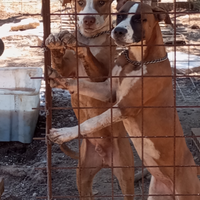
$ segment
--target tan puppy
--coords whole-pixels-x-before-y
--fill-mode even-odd
[[[184,138],[182,128],[176,110],[174,110],[174,97],[171,74],[171,69],[169,61],[167,57],[160,28],[158,22],[167,18],[166,14],[145,4],[131,2],[127,2],[121,9],[117,17],[117,25],[112,32],[112,37],[118,45],[128,47],[128,51],[125,51],[117,60],[112,71],[113,78],[101,83],[95,83],[83,80],[79,84],[80,92],[103,101],[109,101],[110,85],[110,80],[116,95],[116,102],[112,109],[109,109],[100,115],[86,121],[80,125],[80,134],[86,136],[112,124],[122,121],[138,153],[143,160],[144,164],[152,175],[149,191],[149,195],[148,200],[200,200],[200,182],[197,176],[199,170],[194,161],[192,155],[187,146]],[[78,136],[78,126],[74,127],[57,129],[52,129],[49,136],[50,140],[59,144],[73,139]],[[59,82],[64,86],[70,90],[76,92],[76,83],[70,79],[66,79]],[[145,45],[141,50],[141,46],[130,46],[134,44],[141,44],[142,41]],[[130,12],[130,15],[124,14]],[[143,65],[141,62],[143,56]]]
[[[92,45],[101,45],[101,47],[90,47],[78,48],[79,57],[78,64],[78,71],[77,69],[76,56],[74,51],[66,49],[67,44],[71,43],[75,44],[76,41],[74,37],[66,31],[59,33],[55,35],[51,34],[46,41],[46,46],[51,49],[53,67],[58,73],[64,77],[73,77],[82,76],[89,77],[84,80],[99,81],[104,81],[109,73],[110,63],[114,63],[115,48],[112,48],[112,54],[110,54],[110,48],[104,46],[110,44],[110,31],[109,16],[103,13],[109,13],[112,0],[78,0],[76,4],[78,11],[81,15],[77,15],[78,19],[77,23],[78,27],[77,37],[79,43],[89,46]],[[79,167],[77,170],[77,184],[79,192],[84,199],[93,199],[92,194],[92,181],[97,172],[104,166],[119,166],[113,171],[119,182],[123,195],[133,195],[124,197],[127,200],[132,200],[134,193],[134,168],[124,168],[127,166],[134,166],[133,153],[128,139],[126,138],[120,139],[120,137],[125,137],[127,133],[126,132],[122,122],[114,124],[112,132],[110,126],[89,135],[88,138],[83,139],[80,150],[80,156],[79,165],[81,168],[81,174]],[[71,95],[72,106],[76,108],[80,106],[79,115],[78,113],[78,109],[73,109],[80,123],[82,123],[88,119],[99,115],[112,105],[111,103],[101,101],[82,95],[79,96],[75,93]],[[62,144],[61,149],[65,151],[66,147]],[[99,138],[90,139],[89,137],[99,137]],[[112,140],[112,136],[117,137]],[[83,15],[86,13],[91,15]],[[93,108],[91,107],[100,107],[98,108]]]

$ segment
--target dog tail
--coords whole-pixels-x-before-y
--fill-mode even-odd
[[[75,160],[79,159],[79,153],[72,150],[64,143],[60,145],[60,148],[65,154],[73,159],[77,159]]]

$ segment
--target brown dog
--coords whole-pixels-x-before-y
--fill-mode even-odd
[[[115,64],[112,73],[112,88],[115,92],[117,101],[113,107],[100,115],[90,119],[81,124],[79,128],[75,127],[58,129],[52,129],[49,136],[50,140],[59,144],[73,139],[78,136],[78,129],[83,136],[87,136],[96,131],[115,123],[122,121],[139,155],[143,160],[144,164],[152,175],[149,191],[149,195],[148,200],[200,200],[200,182],[197,176],[199,169],[195,164],[191,153],[187,147],[180,122],[175,107],[170,64],[166,52],[163,42],[162,34],[158,22],[166,18],[166,14],[161,12],[145,4],[131,2],[127,2],[121,9],[117,17],[117,25],[112,32],[112,37],[119,46],[125,46],[129,49],[120,55]],[[96,83],[83,80],[79,82],[79,86],[80,92],[96,98],[103,101],[108,101],[110,90],[110,78],[104,82],[100,83]],[[69,79],[61,80],[61,84],[70,90],[76,92],[76,81]],[[146,45],[141,48],[141,46],[130,46],[136,44],[141,44],[141,42]],[[123,13],[131,13],[130,15]]]
[[[97,82],[105,80],[109,73],[110,62],[113,63],[115,54],[115,48],[112,48],[112,56],[110,53],[110,48],[103,45],[110,45],[110,33],[109,16],[102,13],[109,13],[112,0],[101,1],[93,0],[80,0],[76,3],[77,5],[78,13],[83,14],[78,16],[78,26],[77,39],[79,43],[90,46],[91,45],[102,45],[102,47],[88,47],[78,48],[79,57],[78,64],[78,74],[77,69],[76,56],[73,50],[65,49],[69,42],[68,39],[72,36],[66,31],[62,32],[55,35],[51,34],[46,40],[46,46],[51,50],[52,58],[52,67],[63,77],[69,77],[86,76],[88,81],[89,80]],[[132,200],[134,193],[134,163],[133,154],[128,138],[119,139],[127,135],[122,122],[114,124],[112,131],[110,126],[89,135],[88,138],[83,139],[80,150],[80,156],[79,165],[81,168],[81,174],[79,167],[77,170],[77,184],[79,192],[84,199],[93,199],[92,194],[92,181],[97,172],[104,166],[120,166],[123,168],[115,168],[113,171],[119,182],[123,195],[133,195],[124,197],[127,200]],[[80,115],[78,115],[78,109],[73,109],[80,123],[82,123],[90,118],[99,115],[112,105],[111,103],[104,102],[82,95],[78,97],[77,93],[71,94],[72,106],[76,108],[80,106]],[[96,139],[90,139],[89,137],[100,137]],[[66,147],[62,145],[61,149],[66,150]],[[132,166],[132,168],[124,168],[127,166]],[[77,41],[73,36],[73,42]],[[86,13],[92,13],[89,15],[84,15]],[[112,140],[112,136],[117,137]],[[93,108],[91,107],[100,107],[98,108]]]

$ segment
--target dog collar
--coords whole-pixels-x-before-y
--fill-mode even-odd
[[[128,62],[132,64],[133,65],[137,66],[141,66],[143,64],[144,65],[153,64],[157,63],[162,62],[168,59],[168,55],[167,54],[162,58],[157,59],[149,61],[144,62],[142,63],[143,62],[134,61],[129,58],[128,50],[126,50],[122,52],[123,56],[124,54],[127,61]]]
[[[79,30],[80,35],[88,39],[93,39],[98,37],[104,34],[110,34],[111,31],[103,31],[99,33],[97,33],[97,34],[90,37],[88,37],[84,36]]]

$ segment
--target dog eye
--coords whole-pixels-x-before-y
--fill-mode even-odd
[[[117,15],[117,19],[120,20],[124,17],[121,15]]]
[[[133,16],[132,21],[133,19],[133,22],[137,23],[141,23],[141,15],[139,14],[135,14],[137,15]]]
[[[83,6],[84,2],[85,1],[80,0],[79,2],[78,0],[78,4],[81,6]]]
[[[99,1],[99,5],[102,6],[105,4],[105,1]]]
[[[147,19],[143,19],[143,22],[147,22]]]

